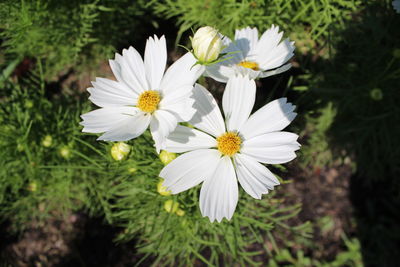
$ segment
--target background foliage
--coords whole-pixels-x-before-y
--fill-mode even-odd
[[[0,2],[0,126],[0,220],[9,224],[12,232],[21,232],[32,226],[31,222],[41,225],[50,218],[64,219],[79,212],[102,221],[116,228],[115,243],[133,241],[137,256],[136,264],[182,265],[236,263],[241,265],[296,266],[362,266],[361,253],[367,266],[395,266],[399,259],[395,249],[400,239],[398,227],[400,142],[398,138],[400,117],[398,88],[400,55],[399,16],[391,8],[391,1],[327,0],[241,0],[189,0],[137,1],[125,0],[45,1],[41,0],[19,1],[4,0]],[[166,35],[172,52],[173,42],[186,44],[192,29],[205,25],[215,26],[224,34],[232,36],[236,28],[255,26],[262,32],[272,24],[279,25],[287,37],[296,41],[296,55],[291,72],[259,82],[258,104],[286,95],[297,104],[299,116],[292,130],[301,134],[303,145],[296,166],[314,169],[348,163],[354,171],[351,180],[351,199],[354,206],[358,238],[343,235],[341,252],[329,258],[314,258],[312,239],[316,229],[329,228],[331,221],[323,219],[321,226],[314,222],[302,224],[295,221],[302,207],[289,201],[290,197],[284,191],[290,171],[279,166],[273,171],[281,176],[283,185],[274,193],[259,201],[250,198],[241,192],[239,206],[231,222],[212,224],[198,212],[198,187],[177,196],[163,196],[157,193],[158,174],[163,165],[149,144],[149,133],[129,143],[133,148],[126,160],[116,162],[109,153],[113,144],[95,141],[95,135],[82,134],[79,115],[91,109],[87,96],[77,82],[94,71],[102,72],[99,66],[121,48],[133,45],[143,52],[145,38],[154,33]],[[166,200],[173,200],[184,212],[183,217],[164,209]],[[203,82],[219,96],[221,87],[207,80]],[[176,58],[176,50],[169,55]]]

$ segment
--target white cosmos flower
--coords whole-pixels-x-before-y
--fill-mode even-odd
[[[285,64],[294,54],[294,42],[290,42],[288,38],[281,42],[283,32],[279,32],[279,27],[272,25],[272,27],[266,31],[258,39],[258,29],[248,27],[240,30],[236,30],[235,35],[235,39],[233,42],[227,37],[223,38],[224,43],[227,47],[221,53],[228,53],[224,58],[232,58],[206,67],[206,75],[211,77],[217,81],[226,83],[230,77],[236,76],[238,74],[248,75],[251,79],[262,78],[281,73],[287,70],[291,67],[291,63]]]
[[[293,111],[295,106],[286,102],[286,98],[281,98],[266,105],[250,116],[255,100],[255,82],[246,77],[235,77],[228,80],[222,103],[225,116],[225,123],[214,97],[203,87],[196,84],[194,91],[196,112],[190,122],[196,129],[178,125],[165,142],[166,150],[177,153],[184,153],[163,168],[159,176],[165,179],[164,185],[174,194],[182,192],[203,182],[200,193],[200,209],[203,216],[208,216],[212,223],[216,219],[219,223],[224,217],[229,220],[232,216],[236,207],[238,199],[238,181],[245,191],[253,197],[258,199],[279,184],[277,178],[262,164],[279,164],[288,162],[296,157],[295,151],[299,149],[298,136],[292,133],[281,131],[297,116]]]
[[[175,129],[178,122],[189,121],[195,112],[193,105],[193,85],[201,74],[203,69],[199,66],[192,67],[197,61],[191,53],[186,54],[169,67],[164,75],[167,58],[166,41],[164,35],[159,39],[154,35],[154,39],[150,37],[147,41],[145,51],[144,61],[136,50],[132,47],[123,50],[122,55],[116,53],[115,60],[108,61],[117,81],[97,77],[92,88],[88,88],[90,95],[89,99],[100,108],[82,115],[83,132],[98,133],[104,133],[97,140],[112,141],[125,141],[138,137],[149,127],[157,150],[159,152],[166,136]]]

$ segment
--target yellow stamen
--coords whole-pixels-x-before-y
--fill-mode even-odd
[[[143,92],[140,96],[139,95],[137,106],[138,108],[145,112],[151,113],[155,111],[156,110],[161,99],[160,95],[157,91],[151,90]]]
[[[259,66],[258,63],[249,61],[243,61],[237,64],[237,65],[247,68],[257,71],[259,70]]]
[[[240,137],[236,133],[232,132],[227,132],[217,138],[217,147],[218,149],[223,155],[232,156],[240,150],[241,145],[242,141]]]

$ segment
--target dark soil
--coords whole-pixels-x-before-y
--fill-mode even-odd
[[[309,221],[313,223],[313,236],[312,241],[313,245],[316,249],[309,251],[311,257],[316,259],[333,260],[336,254],[342,250],[343,240],[343,235],[352,236],[355,234],[355,226],[352,220],[353,209],[350,200],[350,178],[352,173],[350,165],[341,165],[328,168],[317,168],[301,169],[297,167],[291,171],[293,174],[291,178],[293,182],[284,186],[287,191],[293,196],[293,204],[298,203],[302,203],[302,210],[292,223],[296,225]]]
[[[101,218],[91,218],[83,214],[73,214],[63,221],[52,219],[49,220],[39,227],[34,221],[29,228],[23,232],[19,238],[5,233],[1,236],[6,237],[3,241],[2,262],[6,262],[14,266],[115,266],[125,266],[130,263],[131,264],[138,260],[138,256],[135,252],[135,246],[133,241],[119,245],[114,242],[113,239],[120,229],[115,228],[105,224]]]

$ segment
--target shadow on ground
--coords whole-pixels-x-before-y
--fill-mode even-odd
[[[141,256],[135,249],[135,242],[133,241],[126,243],[118,244],[113,240],[121,229],[109,226],[100,218],[90,218],[83,214],[74,214],[65,220],[61,221],[53,219],[47,221],[43,224],[33,223],[34,227],[26,229],[20,237],[9,234],[9,228],[5,223],[1,229],[7,230],[2,234],[1,247],[2,254],[0,258],[3,263],[7,262],[13,266],[57,266],[61,267],[65,266],[125,266],[130,265],[138,261]]]

